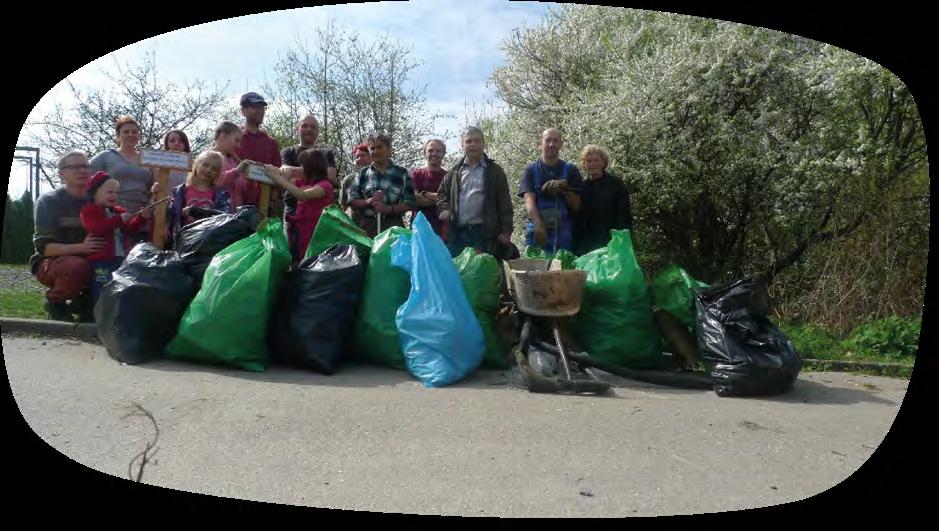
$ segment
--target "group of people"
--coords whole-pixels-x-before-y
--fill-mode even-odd
[[[352,150],[356,170],[339,181],[334,150],[318,144],[319,121],[310,114],[297,123],[298,144],[281,150],[277,142],[261,128],[268,103],[258,93],[250,92],[240,98],[244,127],[225,120],[216,127],[213,146],[195,157],[190,171],[170,171],[168,205],[154,203],[163,194],[150,169],[142,165],[139,151],[140,125],[130,116],[119,117],[114,126],[116,146],[89,159],[78,150],[62,155],[57,166],[64,186],[41,196],[35,205],[35,252],[30,261],[31,271],[47,289],[45,309],[51,319],[93,321],[93,306],[99,291],[135,243],[154,240],[154,208],[167,208],[166,241],[169,247],[183,227],[201,218],[234,211],[242,205],[260,206],[263,184],[247,175],[256,164],[273,183],[267,215],[283,220],[294,262],[301,260],[323,210],[333,203],[346,211],[357,225],[371,237],[392,226],[405,226],[412,217],[422,212],[454,257],[468,246],[501,259],[518,258],[519,252],[511,241],[514,213],[507,176],[501,166],[487,156],[484,131],[471,125],[461,132],[462,158],[449,169],[442,167],[447,145],[437,138],[424,143],[426,166],[409,170],[392,162],[392,140],[386,133],[374,132]],[[525,244],[553,253],[562,248],[579,255],[607,245],[611,229],[632,228],[627,185],[607,173],[610,157],[602,147],[588,144],[581,153],[581,168],[558,157],[564,141],[559,130],[550,127],[541,134],[539,159],[528,165],[521,177],[517,193],[526,203]],[[192,152],[185,132],[173,129],[164,135],[163,149],[177,152]]]

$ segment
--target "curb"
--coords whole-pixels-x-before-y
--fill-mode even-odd
[[[4,318],[0,316],[0,333],[27,333],[59,338],[65,337],[70,338],[76,338],[82,341],[96,343],[100,343],[98,338],[96,325],[92,323],[74,323],[57,321],[34,319]]]
[[[898,374],[907,371],[913,371],[913,366],[904,364],[852,361],[815,359],[803,359],[803,365],[812,365],[820,369],[846,372],[864,370],[874,371],[883,374]]]

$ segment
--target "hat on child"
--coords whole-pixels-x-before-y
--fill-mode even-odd
[[[98,189],[108,180],[112,178],[107,172],[102,171],[98,171],[87,180],[85,186],[85,192],[88,200],[93,200]]]

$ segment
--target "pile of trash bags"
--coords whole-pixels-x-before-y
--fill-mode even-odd
[[[662,367],[665,360],[662,355],[661,335],[652,312],[652,302],[648,287],[634,254],[630,232],[625,230],[612,230],[612,239],[607,247],[595,250],[575,260],[576,268],[588,272],[580,311],[573,319],[573,329],[584,350],[601,362],[639,369],[653,369]]]
[[[329,205],[323,212],[318,222],[305,254],[304,258],[313,258],[318,256],[334,245],[345,244],[352,244],[356,246],[362,256],[367,257],[372,249],[373,242],[364,231],[357,226],[354,221],[335,205]]]
[[[680,357],[684,365],[692,365],[702,360],[695,336],[695,288],[707,288],[707,284],[695,280],[682,268],[673,264],[656,276],[650,287],[653,303],[653,314],[663,337],[665,350]]]
[[[138,364],[161,357],[166,346],[174,336],[180,320],[197,290],[196,282],[190,277],[186,267],[174,251],[162,251],[148,243],[140,243],[132,249],[121,266],[113,273],[112,278],[102,289],[94,309],[94,315],[99,337],[111,358],[126,364]]]
[[[339,209],[327,209],[312,238],[304,259],[293,268],[282,222],[270,219],[260,222],[255,208],[244,208],[233,214],[220,214],[188,225],[179,232],[174,251],[160,251],[148,243],[136,246],[104,290],[95,309],[100,338],[114,359],[133,365],[162,357],[261,372],[274,362],[332,375],[352,356],[409,371],[428,388],[449,385],[468,376],[480,366],[488,354],[492,366],[505,367],[506,349],[495,334],[493,321],[499,305],[500,273],[496,259],[470,251],[455,261],[422,215],[414,219],[413,230],[392,226],[372,241]]]
[[[327,374],[334,374],[344,361],[344,355],[349,345],[356,310],[360,301],[366,264],[359,249],[353,245],[334,245],[317,256],[306,257],[296,270],[287,274],[276,305],[277,310],[271,314],[269,338],[274,361]]]
[[[721,396],[769,395],[783,393],[791,388],[802,367],[802,360],[790,340],[768,319],[769,307],[765,284],[757,279],[748,278],[696,291],[695,308],[698,328],[697,335],[699,347],[708,365],[716,393]]]
[[[206,269],[202,286],[183,316],[177,335],[166,348],[168,358],[225,365],[257,372],[264,371],[269,361],[267,342],[268,320],[285,274],[290,267],[291,257],[282,221],[268,219],[256,233],[229,246],[214,256]]]
[[[500,263],[493,256],[467,248],[454,259],[421,213],[414,218],[412,228],[390,227],[372,240],[338,207],[325,209],[301,262],[293,266],[283,226],[279,220],[262,220],[256,207],[243,207],[232,214],[215,215],[187,225],[177,233],[172,251],[160,251],[148,243],[136,246],[105,287],[94,310],[100,337],[112,358],[133,365],[162,357],[263,372],[272,362],[332,375],[353,359],[408,371],[427,387],[441,387],[461,381],[479,368],[510,369],[511,349],[495,327],[505,289]],[[682,358],[686,366],[703,363],[719,396],[773,395],[790,389],[801,368],[801,359],[789,340],[769,320],[765,287],[754,278],[712,286],[696,280],[677,264],[665,268],[648,284],[634,252],[630,230],[612,230],[610,244],[578,258],[564,249],[553,255],[529,246],[523,257],[560,260],[563,269],[583,269],[586,279],[580,312],[568,320],[578,348],[600,362],[634,370],[675,368],[674,358]]]
[[[464,293],[459,274],[447,248],[433,230],[423,213],[419,213],[412,223],[414,234],[403,234],[392,245],[391,265],[407,272],[410,277],[410,289],[407,300],[396,311],[395,322],[401,337],[401,344],[408,370],[427,387],[438,387],[457,382],[472,373],[481,363],[485,349],[483,332]]]
[[[471,248],[467,248],[454,259],[466,297],[481,327],[485,341],[485,349],[482,367],[489,369],[508,369],[510,365],[508,360],[509,350],[496,331],[495,320],[500,304],[500,296],[503,288],[499,262],[491,255],[483,253],[477,253]]]
[[[686,327],[692,330],[695,328],[696,317],[695,312],[695,289],[706,289],[709,285],[694,279],[682,268],[673,264],[660,273],[653,281],[650,288],[654,303],[661,309],[675,318]]]
[[[392,265],[392,245],[402,237],[410,236],[411,230],[400,227],[391,227],[375,237],[365,276],[362,300],[355,328],[355,335],[356,354],[360,359],[398,369],[406,369],[404,354],[396,322],[397,309],[406,302],[410,293],[410,277],[407,272]]]

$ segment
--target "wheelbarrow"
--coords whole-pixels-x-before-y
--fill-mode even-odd
[[[516,305],[523,321],[518,349],[514,353],[525,387],[532,392],[588,394],[606,394],[610,388],[610,383],[598,379],[588,372],[578,373],[575,378],[556,319],[575,315],[579,312],[587,273],[579,270],[561,270],[560,261],[552,260],[545,269],[545,260],[520,259],[503,262],[507,288]],[[533,345],[532,328],[534,319],[543,319],[550,326],[560,359],[558,374],[552,378],[533,371],[528,362],[529,348]]]

